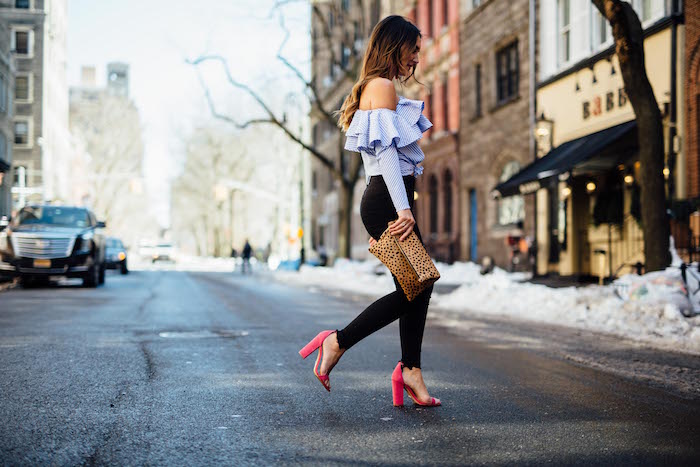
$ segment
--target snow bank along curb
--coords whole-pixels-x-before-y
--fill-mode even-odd
[[[700,354],[700,316],[685,318],[680,311],[690,308],[679,269],[674,267],[642,276],[628,275],[607,286],[574,287],[554,289],[542,285],[523,282],[523,274],[511,274],[496,268],[492,274],[483,276],[479,274],[480,267],[473,263],[458,262],[451,265],[436,263],[442,277],[437,284],[453,284],[459,286],[449,294],[433,294],[431,311],[439,313],[440,309],[467,314],[471,312],[568,326],[611,333],[652,344],[662,348]],[[304,285],[312,285],[380,296],[394,289],[393,282],[385,267],[375,259],[360,262],[339,259],[332,268],[302,266],[299,272],[276,271],[275,276],[286,282]],[[384,275],[376,275],[374,270],[384,271]]]

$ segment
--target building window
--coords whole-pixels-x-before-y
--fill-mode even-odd
[[[431,122],[433,119],[432,113],[433,115],[432,106],[432,94],[428,94],[426,97],[425,102],[425,115]]]
[[[8,84],[6,79],[4,75],[0,74],[0,114],[5,114],[7,110],[8,106]]]
[[[524,219],[525,215],[525,205],[523,196],[517,195],[504,198],[498,201],[498,221],[499,225],[509,225],[516,224]],[[517,161],[513,161],[506,164],[499,179],[500,183],[506,181],[516,174],[520,171],[520,165]]]
[[[7,146],[7,139],[3,131],[0,128],[0,160],[8,161],[7,160],[8,149]]]
[[[329,12],[329,17],[328,26],[332,33],[332,30],[335,25],[335,16],[333,11],[331,9]]]
[[[476,8],[481,5],[482,1],[483,0],[472,0],[472,7],[475,8]]]
[[[350,9],[350,0],[342,0],[341,3],[341,7],[344,12],[348,12]]]
[[[30,102],[32,99],[31,84],[32,80],[30,74],[17,74],[15,81],[15,101]]]
[[[380,5],[380,1],[378,0],[373,0],[371,6],[371,26],[372,28],[379,22],[381,10]]]
[[[642,23],[647,23],[653,20],[657,20],[665,16],[666,9],[665,0],[633,0],[632,2],[633,6],[639,17]]]
[[[30,0],[15,0],[15,8],[22,9],[29,9],[30,7]]]
[[[431,234],[437,234],[438,228],[438,181],[436,175],[431,175],[429,181],[429,190],[430,212],[430,224],[429,229]]]
[[[342,52],[341,61],[341,66],[343,69],[347,69],[349,65],[350,61],[351,53],[351,49],[347,46],[344,44],[340,47],[342,47],[341,54]]]
[[[497,95],[498,103],[503,103],[517,96],[519,79],[519,74],[518,43],[516,41],[497,52],[496,58],[497,66]]]
[[[30,145],[29,122],[28,120],[20,120],[14,122],[14,143],[17,145],[28,146]]]
[[[11,47],[17,55],[31,55],[32,45],[32,39],[31,30],[27,29],[14,29],[11,38],[12,42]]]
[[[443,25],[446,26],[449,24],[449,0],[443,0]]]
[[[591,5],[592,10],[592,40],[593,49],[594,51],[608,46],[612,41],[612,32],[610,24],[604,16],[600,14],[596,7]]]
[[[449,235],[452,231],[452,175],[451,170],[447,169],[444,175],[444,183],[443,187],[444,193],[444,206],[445,210],[444,223],[444,231]]]
[[[481,64],[476,64],[475,71],[475,117],[482,117],[482,106],[481,93],[482,81]]]
[[[13,172],[13,186],[27,186],[27,168],[24,166],[15,166]],[[19,182],[22,181],[22,183]]]
[[[449,131],[448,120],[449,116],[448,105],[449,100],[448,95],[447,78],[445,77],[441,79],[442,93],[442,112],[443,122],[442,129],[445,131]]]
[[[557,45],[559,65],[561,65],[569,62],[571,58],[571,0],[558,0],[557,4],[558,16],[558,36]]]

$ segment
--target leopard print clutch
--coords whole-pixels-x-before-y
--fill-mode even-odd
[[[399,241],[399,237],[391,235],[387,228],[376,243],[370,247],[369,251],[388,267],[392,274],[396,276],[408,300],[411,301],[425,289],[440,278],[439,273],[423,245],[414,231],[403,241]]]

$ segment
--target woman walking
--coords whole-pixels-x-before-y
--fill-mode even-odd
[[[391,233],[404,241],[413,230],[423,242],[412,212],[415,177],[423,172],[418,165],[425,157],[417,142],[432,125],[422,114],[424,102],[397,97],[393,81],[397,79],[404,83],[414,75],[421,44],[421,34],[417,27],[401,16],[388,16],[377,24],[373,31],[365,54],[359,79],[339,111],[339,125],[346,133],[345,149],[361,153],[368,184],[361,200],[361,219],[370,236],[370,246],[378,240],[390,221],[395,221],[390,228]],[[344,353],[359,341],[399,318],[402,357],[391,376],[394,405],[403,405],[404,388],[416,404],[423,406],[439,406],[441,401],[429,395],[421,373],[421,348],[428,306],[433,287],[429,287],[412,301],[408,301],[394,275],[396,290],[374,302],[342,330],[328,330],[320,333],[299,352],[303,358],[319,349],[314,372],[325,388],[330,391],[329,374]]]

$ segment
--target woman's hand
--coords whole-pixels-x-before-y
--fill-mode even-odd
[[[376,245],[377,241],[378,240],[376,240],[372,237],[369,238],[369,244],[371,248],[375,243]]]
[[[390,226],[389,230],[391,235],[401,235],[400,241],[404,241],[410,234],[415,224],[415,220],[412,213],[410,209],[405,209],[398,212],[398,219]]]

